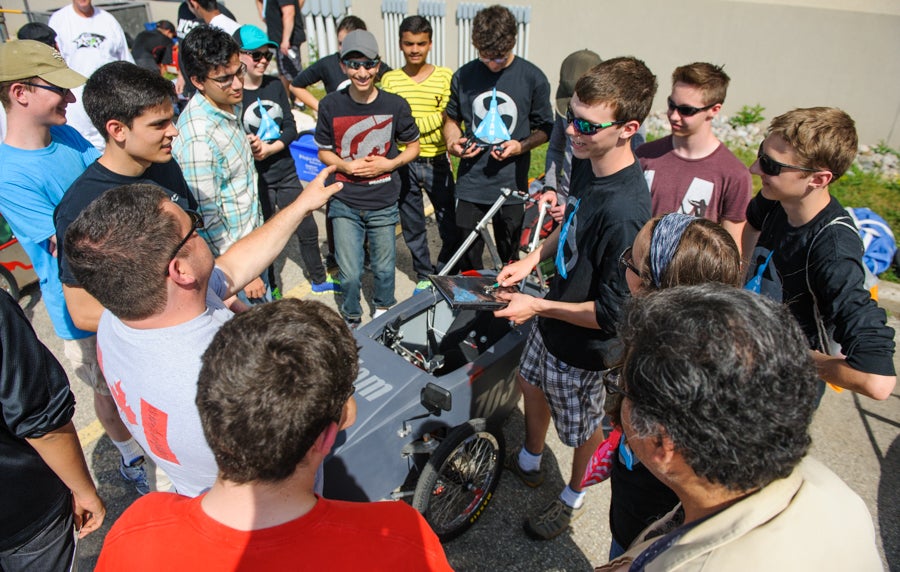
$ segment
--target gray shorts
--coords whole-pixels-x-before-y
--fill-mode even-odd
[[[603,407],[605,396],[600,370],[584,370],[568,364],[554,357],[547,349],[537,326],[535,325],[527,341],[520,367],[520,374],[526,382],[541,389],[546,396],[560,440],[567,446],[577,447],[585,443],[599,427],[604,414]]]
[[[88,337],[74,340],[63,340],[64,352],[75,372],[75,376],[94,390],[98,394],[110,396],[111,394],[98,362],[96,339],[96,334]]]

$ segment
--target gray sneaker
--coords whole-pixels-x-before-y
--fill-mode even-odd
[[[584,503],[578,510],[568,506],[561,499],[557,498],[547,505],[540,514],[525,520],[524,530],[530,537],[540,540],[549,540],[566,531],[570,524],[582,515],[584,511]]]
[[[507,456],[504,462],[504,467],[515,474],[526,486],[533,488],[540,486],[544,480],[544,476],[541,469],[533,471],[526,471],[521,468],[518,462],[518,450]]]
[[[144,456],[140,456],[128,465],[124,465],[124,459],[120,459],[119,472],[123,479],[133,485],[140,495],[144,495],[150,493],[150,488],[147,477],[146,471],[144,466],[145,460]]]

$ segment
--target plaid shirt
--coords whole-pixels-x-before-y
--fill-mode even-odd
[[[263,223],[258,200],[257,173],[249,143],[240,123],[240,106],[235,106],[235,114],[227,113],[217,108],[198,91],[190,101],[178,120],[179,136],[173,141],[173,155],[182,169],[186,181],[199,204],[198,209],[204,220],[205,228],[199,232],[209,245],[214,255],[219,256],[238,240]]]

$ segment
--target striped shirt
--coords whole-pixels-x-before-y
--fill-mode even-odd
[[[451,70],[445,67],[435,66],[434,70],[422,83],[416,83],[401,69],[393,70],[385,73],[381,80],[381,90],[402,96],[410,105],[414,119],[420,132],[420,157],[434,157],[446,152],[446,145],[442,134],[443,113],[449,99],[452,74]]]
[[[215,256],[219,256],[237,241],[263,223],[258,198],[257,173],[249,143],[240,123],[240,106],[235,107],[235,114],[225,112],[216,107],[198,91],[190,101],[178,119],[179,136],[173,141],[173,155],[182,169],[186,182],[199,203],[198,211],[202,215],[205,228],[197,232],[206,240]]]

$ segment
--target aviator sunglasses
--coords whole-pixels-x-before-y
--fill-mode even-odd
[[[667,99],[667,103],[669,112],[676,111],[682,116],[689,117],[703,111],[710,109],[717,104],[715,103],[699,108],[686,105],[678,105],[669,97]]]
[[[614,125],[620,125],[626,123],[626,121],[615,121],[600,123],[596,123],[580,118],[575,117],[571,107],[571,106],[567,108],[566,115],[566,122],[573,124],[575,130],[582,135],[592,135],[603,129],[607,128]]]
[[[374,69],[379,66],[380,62],[379,58],[368,60],[354,60],[346,59],[342,61],[344,65],[352,70],[357,70],[361,68],[365,68],[366,70],[370,70]]]
[[[782,163],[771,158],[771,157],[764,153],[762,144],[761,142],[757,155],[758,162],[761,170],[765,175],[772,176],[778,176],[781,172],[783,168],[789,168],[809,172],[816,172],[821,169],[817,169]]]

